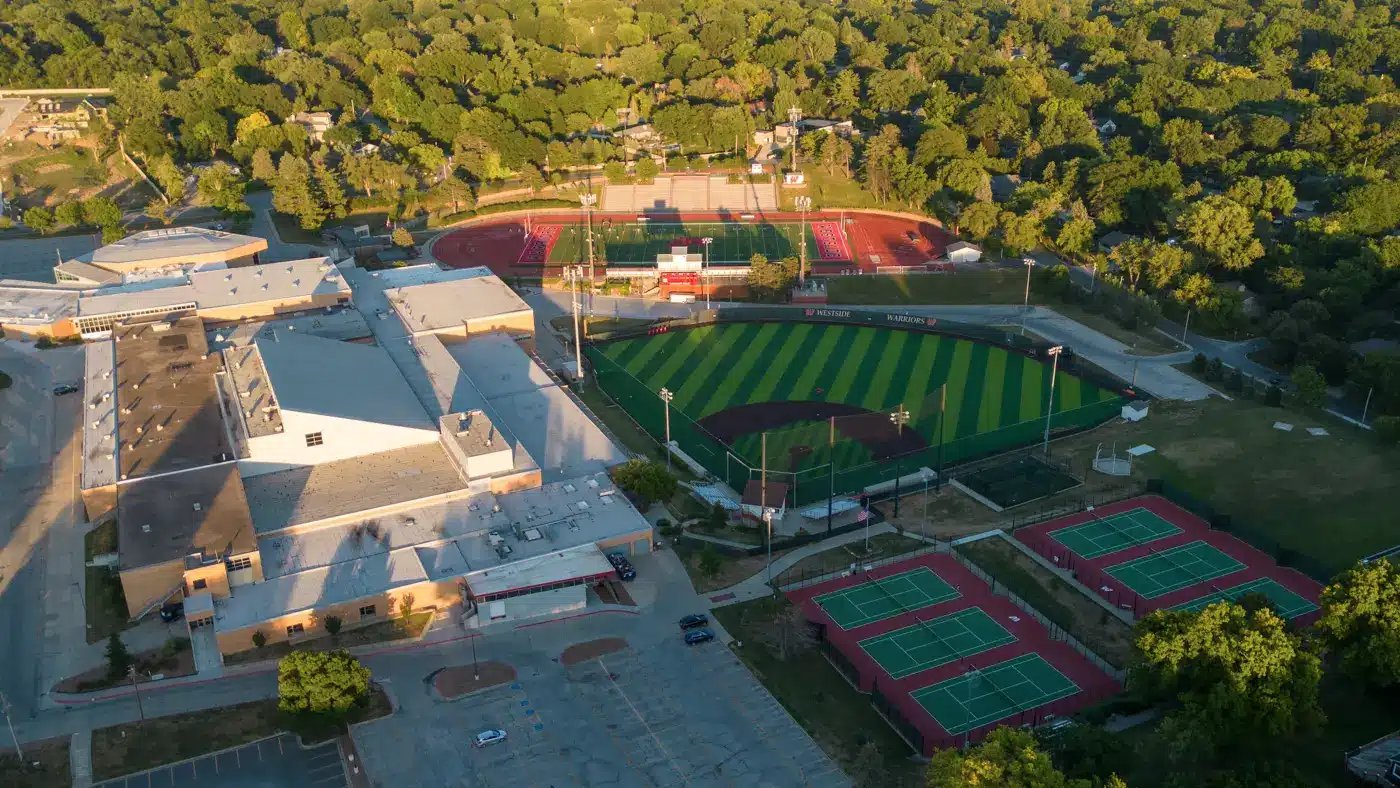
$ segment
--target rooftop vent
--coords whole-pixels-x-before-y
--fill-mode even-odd
[[[193,510],[197,512],[202,510],[202,505],[196,501],[192,506]]]
[[[151,533],[151,526],[148,524],[144,524],[140,527],[143,533]]]

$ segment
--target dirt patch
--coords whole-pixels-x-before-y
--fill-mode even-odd
[[[986,538],[958,548],[996,579],[1109,663],[1117,667],[1126,667],[1133,651],[1131,626],[1002,538]]]
[[[165,679],[192,675],[196,672],[192,650],[188,641],[184,639],[178,646],[169,646],[135,654],[134,659],[137,666],[137,683],[153,682],[152,674]],[[127,684],[131,680],[125,675],[113,681],[108,674],[108,667],[103,665],[64,679],[54,686],[53,691],[61,693],[74,693],[95,691],[120,684]]]
[[[9,752],[0,753],[0,783],[9,788],[48,788],[55,786],[71,784],[69,765],[69,736],[63,736],[52,739],[24,744],[23,749],[24,758],[22,762]]]
[[[442,669],[433,676],[433,685],[438,694],[448,700],[455,700],[469,694],[485,689],[514,681],[517,675],[515,668],[505,663],[493,661],[483,661],[474,666],[469,664]]]
[[[816,401],[782,401],[744,404],[726,409],[700,419],[698,423],[725,444],[732,444],[739,436],[777,429],[799,423],[823,422],[836,417],[836,430],[841,437],[860,442],[877,461],[914,452],[929,447],[928,440],[913,429],[896,430],[888,414],[846,404]],[[794,456],[794,463],[802,458]],[[811,447],[799,447],[809,451]]]
[[[559,661],[566,666],[571,666],[628,648],[629,644],[623,638],[602,638],[572,645],[566,648],[561,654]]]

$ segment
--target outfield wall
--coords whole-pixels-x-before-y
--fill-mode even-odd
[[[658,441],[664,441],[667,410],[657,394],[603,353],[599,345],[612,341],[729,322],[808,322],[872,326],[942,335],[992,345],[1049,364],[1049,342],[989,327],[893,313],[834,308],[766,307],[758,306],[701,310],[688,318],[590,336],[586,352],[598,385]],[[892,458],[835,470],[828,464],[796,471],[768,471],[769,480],[790,484],[788,506],[802,506],[834,496],[852,495],[923,467],[945,471],[952,466],[1036,443],[1042,439],[1046,423],[1042,416],[997,429],[942,442]],[[715,476],[739,492],[761,473],[752,458],[745,458],[684,413],[673,409],[670,413],[671,439]],[[1061,373],[1074,375],[1105,390],[1116,392],[1121,396],[1051,415],[1050,423],[1052,436],[1090,428],[1119,415],[1124,399],[1139,396],[1121,381],[1095,368],[1080,370],[1076,359],[1067,347],[1060,360]]]

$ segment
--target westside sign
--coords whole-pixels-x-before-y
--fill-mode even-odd
[[[854,312],[847,310],[819,309],[810,308],[803,310],[806,317],[846,319],[851,319]]]

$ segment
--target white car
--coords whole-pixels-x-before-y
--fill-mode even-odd
[[[490,729],[479,732],[474,739],[474,746],[480,748],[504,742],[507,738],[507,731],[499,729]]]

